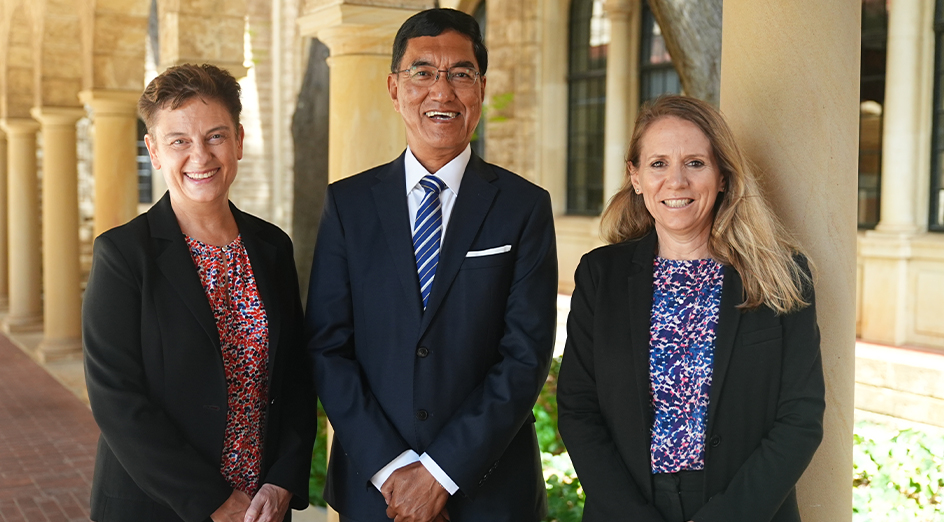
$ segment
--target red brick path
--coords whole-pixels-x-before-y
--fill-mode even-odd
[[[89,521],[89,494],[97,440],[99,431],[88,408],[6,338],[0,334],[0,522],[56,522]]]

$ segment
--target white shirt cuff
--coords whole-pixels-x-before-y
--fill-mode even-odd
[[[426,452],[417,459],[450,495],[453,495],[459,488],[458,486]]]
[[[383,485],[392,473],[398,469],[421,459],[414,450],[408,449],[402,453],[397,457],[372,476],[370,481],[380,492]]]

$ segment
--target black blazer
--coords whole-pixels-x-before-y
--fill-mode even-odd
[[[205,521],[233,492],[219,471],[227,412],[227,391],[216,322],[167,194],[146,213],[96,238],[92,266],[83,306],[83,333],[87,387],[93,415],[101,430],[91,494],[91,519],[98,521]],[[293,492],[292,506],[299,510],[307,506],[308,479],[314,434],[313,391],[302,344],[302,316],[291,242],[278,227],[242,212],[230,205],[246,248],[268,320],[269,340],[269,392],[261,482],[276,484]]]
[[[694,515],[695,522],[722,521],[729,522],[800,521],[794,487],[821,441],[824,391],[816,313],[814,305],[781,317],[765,306],[745,313],[735,308],[743,301],[741,277],[733,268],[725,266],[709,403],[706,448],[704,507]],[[576,285],[568,321],[568,336],[558,383],[559,428],[587,495],[584,521],[663,522],[653,505],[649,444],[652,415],[650,403],[649,351],[655,233],[638,240],[602,247],[584,255],[576,272]],[[813,303],[812,287],[806,298]]]
[[[428,453],[460,488],[446,504],[454,522],[529,522],[544,518],[546,497],[531,409],[545,381],[551,356],[555,329],[557,273],[553,219],[548,192],[505,170],[486,163],[473,154],[462,181],[448,227],[427,309],[422,308],[408,213],[403,158],[329,185],[314,257],[306,319],[320,397],[335,431],[324,498],[343,515],[361,522],[389,522],[383,497],[369,481],[374,474],[407,449]],[[468,257],[467,252],[510,246],[507,252]]]

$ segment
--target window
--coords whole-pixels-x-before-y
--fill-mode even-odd
[[[934,29],[935,35],[935,50],[934,103],[933,125],[931,193],[929,224],[929,230],[944,232],[944,0],[936,0]]]
[[[486,111],[483,110],[482,114],[471,139],[471,149],[480,157],[485,158],[485,134],[486,126],[485,124],[487,117]],[[486,0],[482,0],[478,5],[472,14],[475,19],[478,23],[484,40],[486,36]]]
[[[677,94],[681,92],[680,80],[672,62],[659,26],[647,2],[643,0],[641,15],[642,28],[641,32],[640,87],[640,103],[656,98],[663,94]]]
[[[607,52],[609,41],[609,24],[603,9],[604,0],[572,0],[570,16],[568,99],[567,213],[579,215],[599,215],[603,207],[603,174]]]
[[[862,28],[861,51],[859,146],[858,171],[858,191],[857,220],[859,229],[873,229],[879,220],[882,152],[883,114],[886,68],[888,14],[885,0],[862,0]]]
[[[137,125],[137,162],[138,184],[138,203],[152,203],[152,166],[150,162],[150,158],[145,144],[144,137],[147,131],[144,122],[138,118]]]

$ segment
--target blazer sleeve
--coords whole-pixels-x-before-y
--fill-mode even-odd
[[[278,451],[262,481],[283,487],[292,493],[291,506],[295,509],[305,509],[309,504],[309,479],[313,446],[316,430],[316,397],[310,369],[310,364],[302,340],[302,333],[304,320],[298,290],[298,280],[291,241],[286,236],[283,247],[279,249],[280,258],[277,275],[283,278],[284,287],[280,290],[289,296],[281,300],[292,307],[283,312],[279,351],[288,353],[279,361],[283,366],[279,386],[281,390],[278,398],[283,404],[276,406],[280,409]]]
[[[556,317],[557,268],[556,239],[549,195],[542,190],[520,232],[511,285],[505,308],[504,333],[497,348],[502,359],[488,371],[485,380],[474,389],[425,451],[449,476],[469,498],[474,498],[482,478],[499,459],[526,421],[547,378],[553,347]]]
[[[598,282],[587,256],[583,257],[575,274],[575,289],[571,302],[571,309],[567,323],[567,339],[558,380],[559,430],[587,496],[585,513],[589,520],[623,520],[630,516],[636,522],[665,522],[653,505],[647,502],[625,464],[617,448],[604,413],[601,409],[598,396],[607,391],[598,389],[595,376],[594,341],[594,306],[596,299]]]
[[[136,276],[118,247],[106,235],[95,239],[93,263],[83,303],[83,334],[87,388],[93,415],[107,444],[123,467],[141,489],[154,499],[172,508],[183,520],[196,522],[206,520],[233,492],[216,466],[206,460],[192,447],[159,405],[150,400],[141,349],[142,293],[141,278]]]
[[[319,229],[311,272],[306,317],[306,334],[308,350],[313,361],[315,380],[323,398],[323,405],[336,433],[335,441],[343,440],[343,449],[367,484],[374,474],[410,447],[386,416],[364,376],[355,354],[354,324],[351,283],[346,252],[344,229],[334,197],[333,188],[329,186],[326,193],[324,210]]]
[[[823,416],[825,408],[825,391],[820,348],[820,335],[817,322],[814,291],[811,284],[804,295],[810,305],[796,312],[783,316],[782,376],[774,424],[760,444],[740,467],[724,491],[714,496],[694,516],[695,522],[717,522],[735,520],[771,520],[808,466],[823,437]]]

